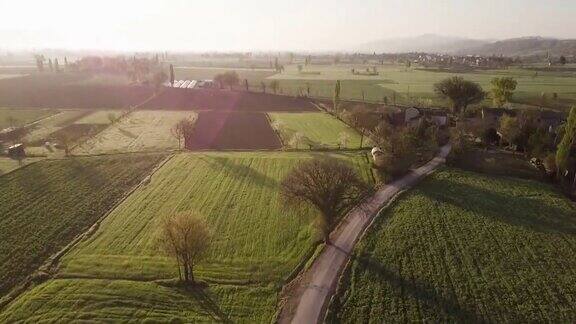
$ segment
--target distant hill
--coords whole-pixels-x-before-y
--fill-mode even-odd
[[[543,55],[549,52],[551,56],[568,55],[576,55],[576,39],[562,39],[538,37],[525,37],[494,41],[495,40],[482,40],[463,38],[444,36],[432,34],[427,34],[414,37],[400,38],[380,40],[359,45],[356,50],[367,53],[373,52],[382,53],[395,53],[418,52],[464,54],[491,55],[518,56]]]
[[[566,55],[576,55],[576,39],[561,39],[537,37],[523,37],[498,41],[473,47],[471,47],[456,51],[456,53],[463,54],[492,55],[517,56],[544,55],[548,53],[553,56]]]
[[[469,48],[478,47],[489,43],[489,41],[445,36],[430,34],[426,34],[414,37],[387,39],[370,42],[358,46],[357,50],[362,52],[393,53],[419,52],[438,53],[444,53],[460,51]]]

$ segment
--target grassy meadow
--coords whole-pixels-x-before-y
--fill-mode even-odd
[[[179,121],[183,119],[196,119],[196,113],[189,111],[135,111],[75,148],[74,154],[98,154],[169,150],[178,149],[178,141],[171,133],[171,128]]]
[[[254,153],[184,153],[176,155],[155,174],[148,185],[141,187],[107,217],[94,235],[82,242],[63,258],[56,278],[31,290],[10,305],[0,317],[0,321],[14,321],[31,316],[49,321],[64,318],[91,320],[139,321],[152,319],[165,322],[175,317],[194,322],[214,321],[215,316],[238,322],[270,322],[277,306],[277,295],[286,278],[315,245],[316,233],[312,225],[314,214],[310,209],[283,209],[279,200],[278,182],[298,161],[314,157],[315,153]],[[174,261],[166,257],[158,248],[159,224],[163,217],[183,211],[194,211],[208,223],[213,233],[210,251],[206,259],[196,266],[196,277],[208,283],[208,289],[188,291],[167,287],[162,280],[178,277]],[[368,179],[370,170],[363,154],[333,154],[350,162]],[[114,300],[123,301],[117,308]],[[48,299],[50,303],[38,303]]]
[[[215,75],[230,71],[236,71],[243,86],[245,78],[249,82],[249,86],[254,87],[259,87],[262,80],[274,74],[274,70],[270,69],[256,69],[233,67],[229,68],[221,67],[206,67],[184,66],[175,66],[175,80],[185,80],[190,79],[195,80],[214,79]]]
[[[144,175],[148,172],[160,161],[161,155],[133,155],[123,156],[88,158],[76,158],[64,160],[45,160],[0,177],[0,242],[0,295],[4,294],[19,281],[36,269],[46,258],[63,247],[78,234],[85,230],[110,209],[122,195],[141,181]]]
[[[360,136],[358,132],[334,117],[326,113],[319,112],[317,113],[268,113],[272,122],[273,127],[275,127],[279,133],[285,146],[295,149],[297,145],[291,141],[295,134],[299,133],[303,135],[302,143],[298,144],[299,148],[307,148],[311,145],[313,148],[320,147],[338,148],[341,142],[340,138],[343,133],[348,137],[348,143],[345,148],[360,148]]]
[[[558,322],[574,322],[576,318],[576,262],[573,256],[576,251],[576,210],[572,204],[551,186],[532,181],[501,177],[497,178],[453,169],[444,169],[432,175],[414,189],[404,195],[388,209],[383,212],[355,249],[353,258],[330,309],[328,323],[360,322],[369,323],[394,322]]]
[[[555,71],[534,71],[517,67],[501,70],[474,71],[463,73],[455,73],[420,69],[416,67],[409,68],[399,65],[386,64],[386,65],[315,65],[305,66],[300,73],[295,65],[287,67],[285,72],[268,77],[268,81],[275,79],[279,81],[283,93],[293,94],[306,93],[309,86],[311,96],[332,98],[335,80],[341,80],[342,84],[341,97],[345,99],[363,99],[363,93],[366,100],[382,102],[386,96],[389,103],[447,106],[448,102],[441,100],[434,94],[433,86],[436,82],[455,75],[461,76],[468,80],[477,82],[487,91],[491,90],[490,80],[495,77],[513,77],[519,82],[512,102],[560,109],[564,109],[576,103],[576,75]],[[362,75],[352,74],[351,69],[363,71],[374,66],[379,75]],[[490,104],[490,100],[486,100],[486,104]],[[555,92],[558,98],[553,98]]]

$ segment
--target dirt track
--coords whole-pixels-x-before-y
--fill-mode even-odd
[[[233,113],[235,112],[227,112],[207,111],[199,113],[194,132],[191,137],[186,138],[185,144],[187,149],[194,150],[269,150],[280,149],[282,145],[277,135],[271,127],[265,113],[249,112]]]
[[[327,305],[336,288],[338,279],[345,265],[349,261],[349,256],[358,240],[372,221],[381,207],[390,201],[400,192],[412,186],[424,177],[432,172],[445,161],[445,158],[450,150],[449,145],[442,147],[440,154],[425,165],[411,172],[407,175],[387,185],[378,191],[372,198],[365,202],[361,208],[356,208],[349,213],[342,222],[339,228],[334,231],[331,236],[332,245],[326,246],[322,252],[315,260],[312,266],[302,275],[289,299],[285,305],[279,318],[279,323],[318,323],[323,321]]]

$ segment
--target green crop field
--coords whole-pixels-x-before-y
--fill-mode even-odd
[[[401,198],[382,214],[357,247],[332,305],[328,322],[361,322],[365,323],[398,322],[510,322],[519,323],[538,322],[567,323],[576,321],[576,210],[572,203],[550,186],[538,182],[509,178],[498,178],[452,169],[444,169],[436,173]]]
[[[451,76],[458,75],[472,81],[477,82],[487,91],[491,90],[490,82],[493,77],[514,77],[518,82],[518,86],[512,101],[514,102],[563,109],[576,103],[576,76],[556,71],[532,71],[527,69],[513,68],[502,70],[477,71],[462,73],[439,72],[414,68],[407,69],[403,66],[397,65],[375,65],[378,75],[373,76],[352,74],[351,68],[362,71],[367,67],[371,69],[373,65],[311,65],[298,72],[296,66],[288,66],[285,72],[268,77],[268,80],[274,79],[279,80],[283,93],[294,94],[301,92],[306,92],[309,86],[311,96],[316,96],[332,98],[335,80],[342,80],[341,97],[347,99],[362,99],[362,92],[367,100],[383,102],[385,95],[389,103],[435,105],[448,105],[446,101],[438,99],[434,93],[433,86],[436,82]],[[486,103],[491,104],[488,99]]]
[[[86,229],[112,207],[124,193],[133,187],[160,161],[161,155],[133,155],[125,156],[87,158],[78,158],[63,160],[45,160],[0,177],[0,242],[0,295],[6,293],[9,289],[39,266],[46,258],[63,247],[79,233]]]
[[[353,129],[334,117],[326,113],[319,112],[317,113],[269,113],[270,118],[273,126],[279,132],[285,146],[296,148],[297,144],[292,141],[294,134],[299,133],[303,135],[303,141],[297,145],[301,148],[316,147],[326,147],[337,148],[341,143],[340,139],[343,133],[348,139],[348,144],[343,148],[360,148],[360,135]]]
[[[37,109],[15,108],[0,108],[0,130],[12,126],[23,126],[41,119],[58,113],[58,111],[53,109]]]
[[[235,322],[270,322],[277,304],[277,295],[286,278],[314,247],[316,234],[312,226],[313,212],[309,209],[282,209],[279,199],[278,183],[298,161],[315,156],[319,153],[255,153],[186,153],[176,155],[155,174],[148,185],[140,188],[107,217],[94,235],[80,244],[63,258],[57,278],[31,290],[9,306],[0,317],[0,321],[15,321],[32,316],[46,320],[57,320],[62,318],[109,321],[139,321],[150,319],[166,322],[175,317],[189,322],[228,318]],[[193,211],[206,220],[213,233],[212,246],[207,258],[196,267],[196,276],[209,284],[207,289],[191,292],[165,286],[158,280],[174,278],[177,274],[174,261],[164,256],[158,248],[159,223],[165,216],[188,210]],[[368,179],[370,171],[364,155],[348,153],[332,155],[349,161]],[[48,303],[38,303],[39,300],[52,300]]]
[[[135,111],[109,127],[94,137],[75,148],[74,154],[92,154],[115,153],[169,150],[178,149],[178,141],[171,133],[171,128],[179,121],[183,119],[196,119],[196,113],[188,111]]]

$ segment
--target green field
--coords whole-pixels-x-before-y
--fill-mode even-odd
[[[477,71],[462,73],[439,72],[414,68],[406,69],[403,65],[312,65],[304,68],[302,73],[298,72],[296,66],[288,66],[285,72],[268,77],[267,80],[278,79],[283,93],[294,94],[305,91],[309,85],[311,95],[329,98],[333,96],[334,80],[342,80],[341,97],[345,99],[362,99],[362,92],[367,100],[382,102],[385,95],[390,103],[396,102],[402,104],[441,105],[446,106],[448,102],[438,99],[433,90],[433,86],[436,82],[451,76],[458,75],[472,81],[477,82],[488,92],[491,88],[490,82],[492,78],[509,76],[515,78],[519,83],[512,102],[535,105],[542,105],[552,108],[564,109],[572,104],[576,104],[576,76],[556,71],[541,71],[537,72],[516,67],[504,70],[497,70]],[[361,71],[375,66],[379,74],[375,76],[352,74],[351,68]],[[546,98],[543,102],[541,97],[544,92]],[[557,93],[557,99],[553,98],[553,93]],[[486,104],[490,104],[490,100],[486,100]]]
[[[498,178],[452,169],[444,169],[436,173],[401,198],[382,214],[354,251],[353,260],[338,291],[328,319],[329,323],[346,322],[381,323],[386,322],[454,322],[466,323],[481,322],[508,322],[519,323],[538,322],[567,323],[576,321],[576,211],[572,203],[550,186],[538,182],[508,178]]]
[[[28,292],[6,309],[0,321],[12,321],[33,316],[49,321],[64,318],[95,320],[141,321],[148,318],[166,322],[173,317],[185,318],[187,322],[212,320],[215,313],[220,318],[228,318],[235,322],[270,322],[277,304],[277,295],[286,278],[314,246],[316,234],[312,226],[313,212],[309,210],[286,210],[281,207],[278,194],[278,182],[300,160],[314,157],[315,153],[186,153],[176,155],[155,174],[148,185],[139,189],[108,216],[94,235],[80,244],[63,258],[57,278]],[[196,276],[210,285],[203,291],[186,292],[164,286],[158,280],[177,277],[174,261],[166,257],[158,250],[159,222],[166,215],[191,210],[205,218],[213,233],[212,247],[206,260],[198,265]],[[360,154],[334,154],[356,165],[365,178],[369,178],[369,169],[365,157]],[[38,303],[49,299],[50,303]]]
[[[0,242],[0,296],[5,293],[20,280],[31,273],[49,256],[63,247],[79,233],[86,229],[111,208],[122,195],[137,184],[159,161],[162,155],[132,155],[124,156],[89,158],[78,158],[63,160],[45,160],[0,177]]]
[[[245,78],[249,82],[249,86],[254,87],[259,87],[261,81],[275,73],[272,69],[261,69],[239,68],[207,67],[198,67],[176,66],[175,69],[175,76],[176,80],[185,80],[190,79],[195,80],[214,79],[215,75],[230,71],[235,71],[238,75],[241,83],[243,86]]]
[[[84,143],[75,148],[74,154],[93,154],[116,153],[170,150],[178,149],[178,141],[171,133],[171,128],[179,121],[183,119],[196,119],[196,113],[189,111],[135,111],[109,127]]]
[[[58,113],[58,111],[53,109],[42,109],[10,108],[0,108],[0,130],[12,126],[23,126],[41,119]]]
[[[290,143],[295,134],[300,132],[304,137],[302,143],[298,144],[299,148],[308,148],[311,146],[314,148],[322,147],[333,148],[339,148],[341,134],[345,133],[349,138],[347,146],[342,148],[360,148],[360,135],[353,129],[334,117],[326,113],[319,112],[317,113],[268,113],[273,125],[278,131],[282,139],[284,145],[292,148],[296,148],[296,143]]]

